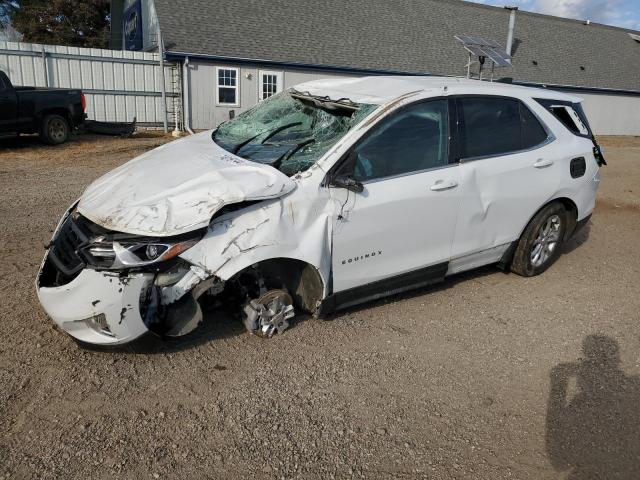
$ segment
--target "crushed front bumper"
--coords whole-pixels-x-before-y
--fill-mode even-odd
[[[122,276],[109,272],[97,271],[84,268],[77,277],[65,285],[54,287],[42,287],[38,281],[37,292],[40,302],[47,313],[61,329],[82,342],[101,345],[115,345],[130,342],[149,331],[142,318],[140,307],[142,298],[153,281],[153,273],[138,273]]]

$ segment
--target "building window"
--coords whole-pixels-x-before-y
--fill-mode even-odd
[[[224,105],[237,106],[239,105],[238,82],[239,72],[237,68],[232,68],[216,67],[217,81],[217,104]]]
[[[259,83],[258,87],[259,89],[258,96],[259,100],[264,100],[274,95],[282,90],[282,72],[268,71],[261,71],[259,73]]]

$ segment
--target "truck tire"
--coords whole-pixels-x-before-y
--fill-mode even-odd
[[[43,119],[40,136],[43,142],[50,145],[58,145],[67,141],[70,134],[70,127],[66,118],[56,114],[46,115]]]
[[[558,202],[552,202],[540,210],[533,218],[525,229],[518,242],[511,265],[511,271],[519,275],[527,277],[538,275],[542,273],[553,264],[560,254],[567,226],[567,219],[568,213],[562,204]]]

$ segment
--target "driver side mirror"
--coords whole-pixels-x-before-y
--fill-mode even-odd
[[[333,177],[331,183],[332,186],[349,190],[360,194],[364,189],[363,184],[352,177],[358,157],[357,151],[351,151],[343,164]]]
[[[345,174],[339,175],[333,178],[331,184],[336,187],[340,188],[344,188],[357,193],[361,193],[364,189],[363,184],[355,179],[351,175]]]

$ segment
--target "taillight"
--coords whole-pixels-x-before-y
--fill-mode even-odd
[[[84,94],[85,93],[81,93],[81,104],[83,112],[87,111],[86,110],[86,98]]]

